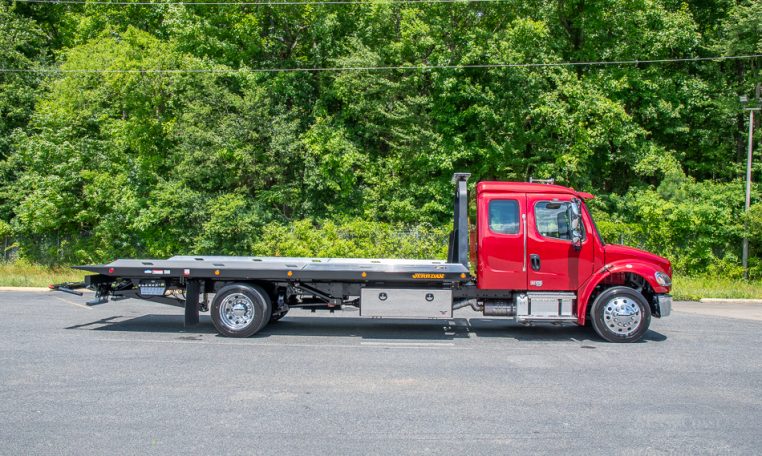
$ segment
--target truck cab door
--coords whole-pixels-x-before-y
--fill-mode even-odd
[[[486,192],[478,194],[477,217],[477,266],[478,288],[497,290],[524,290],[527,285],[527,266],[525,253],[526,241],[526,195],[522,193],[492,193]]]
[[[580,249],[573,246],[569,212],[572,196],[553,194],[528,194],[527,199],[527,255],[529,264],[528,273],[528,291],[576,291],[593,273],[595,251],[590,221],[584,213],[582,219],[584,225],[582,229],[583,236]]]

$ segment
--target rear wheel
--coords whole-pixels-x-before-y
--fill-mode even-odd
[[[256,285],[242,284],[233,284],[223,287],[215,296],[210,311],[213,323],[220,334],[230,337],[248,337],[259,331],[268,323],[271,312],[271,304],[269,296],[262,288]]]
[[[591,320],[593,328],[602,338],[610,342],[634,342],[640,340],[649,329],[651,317],[650,306],[642,294],[630,288],[621,286],[607,289],[596,298],[591,309]]]

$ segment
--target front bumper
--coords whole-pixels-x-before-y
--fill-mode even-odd
[[[672,302],[672,296],[668,294],[657,294],[654,296],[655,306],[655,316],[660,318],[669,316],[671,314]]]

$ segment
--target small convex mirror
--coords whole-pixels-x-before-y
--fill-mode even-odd
[[[582,239],[581,200],[577,198],[572,198],[571,203],[569,206],[569,217],[571,233],[572,243],[573,247],[577,250],[580,250],[582,245]]]

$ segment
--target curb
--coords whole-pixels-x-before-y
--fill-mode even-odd
[[[762,304],[762,299],[740,299],[718,298],[703,298],[698,301],[704,303],[737,303],[758,304]]]
[[[47,287],[18,287],[4,286],[0,286],[0,292],[50,292],[54,291]],[[85,289],[79,290],[80,291],[85,293],[92,292],[91,290]]]
[[[51,291],[48,287],[16,287],[4,286],[0,286],[0,291],[4,291],[27,292],[47,292]]]

